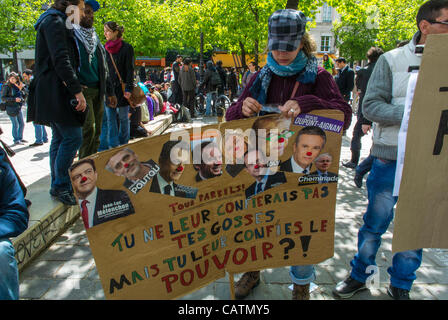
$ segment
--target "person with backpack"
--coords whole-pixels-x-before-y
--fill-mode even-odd
[[[21,109],[23,105],[24,101],[24,84],[20,82],[20,79],[17,73],[11,72],[8,79],[7,83],[3,86],[1,96],[2,100],[6,105],[6,112],[10,119],[12,124],[12,134],[14,142],[14,145],[22,145],[26,142],[23,138],[24,126],[25,126]]]
[[[218,86],[221,85],[221,79],[212,61],[208,61],[206,64],[206,71],[204,75],[204,79],[202,85],[201,83],[201,88],[206,90],[206,111],[205,116],[211,116],[211,102],[213,98],[213,95],[216,91]]]

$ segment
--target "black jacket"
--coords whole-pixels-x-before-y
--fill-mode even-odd
[[[134,86],[134,50],[132,46],[123,40],[123,44],[118,52],[112,55],[118,70],[123,81],[126,85],[125,90],[132,93]],[[117,107],[129,106],[129,102],[124,98],[122,89],[121,84],[117,75],[109,53],[107,51],[106,54],[109,71],[115,94],[118,102]]]
[[[339,88],[341,94],[345,97],[349,96],[354,87],[354,71],[347,65],[341,72],[340,70],[337,76],[336,74],[335,80]]]
[[[63,13],[54,9],[49,9],[40,16],[35,26],[37,33],[35,47],[35,62],[34,77],[29,88],[27,122],[34,121],[38,124],[48,125],[52,122],[72,126],[82,126],[84,121],[83,115],[75,110],[70,104],[70,100],[74,99],[76,94],[81,92],[81,86],[76,73],[80,64],[79,54],[73,30],[66,27],[66,15]]]
[[[357,74],[356,81],[356,85],[357,87],[360,92],[359,98],[358,111],[357,115],[362,124],[371,125],[373,125],[371,121],[366,119],[363,115],[362,108],[363,101],[366,91],[369,80],[375,66],[376,62],[374,63],[369,63],[366,67],[359,70]]]
[[[23,94],[23,92],[21,91],[12,84],[8,85],[9,84],[5,84],[2,86],[1,93],[1,99],[6,105],[6,111],[9,116],[16,116],[21,109],[22,103],[23,102],[16,102],[16,98],[22,98]]]

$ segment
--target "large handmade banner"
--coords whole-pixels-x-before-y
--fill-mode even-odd
[[[429,36],[425,46],[409,119],[403,170],[396,213],[392,248],[394,252],[423,248],[448,248],[448,233],[446,229],[448,222],[448,181],[447,176],[448,168],[448,65],[445,60],[448,55],[448,35],[442,34]]]
[[[299,116],[295,119],[286,119],[276,114],[202,127],[149,138],[81,160],[73,165],[70,172],[73,186],[79,202],[89,241],[106,297],[110,299],[173,299],[198,289],[224,276],[226,272],[235,273],[293,265],[318,263],[333,256],[336,195],[343,117],[342,112],[325,110]]]

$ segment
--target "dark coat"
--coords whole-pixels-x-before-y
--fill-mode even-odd
[[[126,85],[125,90],[128,92],[132,92],[134,87],[134,50],[132,46],[123,40],[123,44],[118,52],[112,55],[118,70],[123,81]],[[109,53],[106,52],[107,61],[110,75],[116,97],[118,102],[117,107],[129,106],[129,102],[124,98],[122,89],[121,84],[117,75]]]
[[[272,175],[269,175],[263,190],[260,192],[263,192],[271,188],[275,187],[284,183],[287,182],[286,178],[283,172],[278,172]],[[257,182],[254,182],[253,184],[248,187],[245,191],[246,200],[247,199],[252,198],[255,194],[256,190],[256,186]]]
[[[371,125],[372,125],[372,122],[364,117],[362,110],[363,101],[367,88],[368,83],[371,75],[375,66],[376,62],[374,63],[369,63],[367,67],[360,69],[357,74],[356,81],[356,85],[359,91],[360,91],[358,109],[357,115],[358,117],[358,121],[361,121],[362,124]]]
[[[79,54],[73,30],[66,27],[66,15],[63,13],[54,9],[50,9],[42,14],[35,26],[37,32],[35,48],[35,62],[34,77],[29,88],[27,122],[34,121],[38,124],[47,125],[53,122],[60,124],[71,126],[82,126],[85,118],[70,105],[70,100],[75,99],[75,94],[81,93],[81,86],[76,73],[80,64]]]
[[[17,116],[19,111],[21,110],[22,104],[23,103],[16,102],[16,98],[22,98],[23,94],[14,84],[6,84],[2,86],[1,95],[1,99],[6,105],[6,111],[9,117],[10,116]]]
[[[280,163],[279,170],[285,172],[293,172],[293,170],[291,162],[291,158],[287,159],[287,160]],[[310,169],[311,171],[312,166],[311,164]]]
[[[350,94],[354,87],[354,79],[355,75],[353,69],[352,69],[347,65],[344,69],[339,71],[338,75],[336,75],[335,80],[339,88],[340,92],[344,98],[346,98],[351,95]]]
[[[94,214],[93,221],[93,226],[106,222],[135,213],[135,211],[130,199],[126,192],[121,190],[103,190],[98,188]],[[107,213],[103,211],[107,209],[109,204],[121,203],[122,209]]]

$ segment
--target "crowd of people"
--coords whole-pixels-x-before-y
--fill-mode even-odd
[[[150,135],[143,125],[159,112],[179,112],[178,106],[183,106],[195,117],[194,97],[201,91],[207,94],[205,116],[212,115],[211,105],[212,93],[228,94],[233,102],[226,114],[227,121],[263,115],[262,104],[277,104],[284,117],[289,118],[315,110],[334,109],[344,112],[344,130],[350,126],[355,100],[357,100],[357,118],[351,145],[352,159],[343,165],[356,170],[355,183],[361,188],[363,175],[370,171],[367,181],[368,204],[358,238],[358,251],[351,262],[351,275],[335,287],[333,294],[340,298],[349,298],[358,291],[366,289],[367,267],[375,264],[375,257],[383,235],[393,218],[393,208],[398,199],[392,195],[398,141],[397,134],[402,119],[409,65],[420,65],[421,57],[414,52],[417,45],[424,45],[428,34],[448,33],[448,0],[429,0],[420,7],[417,16],[418,31],[410,41],[385,54],[381,48],[373,47],[366,53],[367,66],[353,70],[342,56],[333,60],[326,54],[320,67],[314,54],[315,46],[306,30],[307,18],[301,11],[289,9],[275,11],[269,19],[267,64],[261,69],[253,62],[249,63],[248,70],[224,69],[221,61],[207,61],[203,77],[190,59],[178,55],[174,63],[160,72],[146,69],[145,65],[135,72],[134,47],[122,38],[126,30],[116,22],[110,21],[104,24],[105,45],[101,43],[93,25],[95,12],[101,8],[96,0],[54,0],[53,5],[40,16],[35,25],[37,33],[35,47],[36,54],[34,70],[25,70],[21,76],[11,71],[1,89],[2,107],[11,120],[14,145],[22,145],[28,142],[22,138],[25,124],[22,112],[23,105],[27,101],[27,122],[33,122],[36,140],[29,146],[39,146],[49,141],[45,126],[51,129],[50,156],[51,180],[49,194],[67,205],[77,205],[68,172],[76,157],[83,158],[104,150],[127,144],[131,138]],[[18,273],[10,238],[26,230],[29,217],[23,189],[4,151],[0,147],[0,231],[0,270],[7,270],[7,276],[0,278],[0,299],[18,299]],[[396,253],[388,270],[392,280],[387,292],[395,299],[407,299],[422,259],[422,249]],[[309,299],[309,285],[316,277],[313,265],[301,265],[290,268],[294,299]],[[244,274],[234,287],[237,298],[245,298],[260,282],[260,271],[252,271]],[[374,126],[373,146],[366,163],[359,164],[361,146],[360,139]],[[81,15],[80,25],[75,28],[66,28],[67,5],[77,6]],[[133,105],[131,97],[137,81],[147,99],[143,105]],[[377,130],[388,132],[387,141],[374,135]]]

